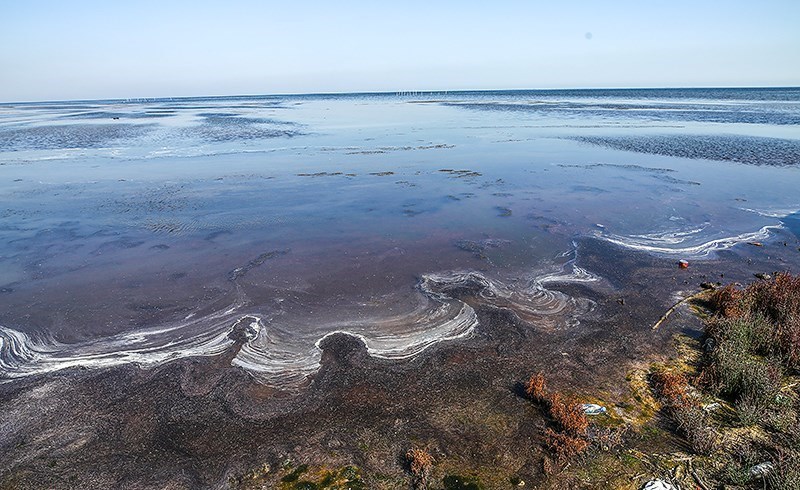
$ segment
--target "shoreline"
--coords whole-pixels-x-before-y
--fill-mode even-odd
[[[531,485],[543,485],[548,481],[538,470],[543,452],[530,443],[539,439],[535,427],[540,419],[517,393],[515,386],[536,370],[547,370],[551,385],[612,408],[618,417],[637,419],[639,409],[626,402],[632,395],[626,377],[639,366],[669,357],[674,335],[699,330],[699,319],[682,307],[654,333],[650,327],[669,306],[674,290],[695,289],[712,275],[741,281],[798,252],[777,242],[758,247],[736,247],[717,259],[693,264],[685,271],[676,269],[672,261],[625,250],[595,240],[581,243],[582,266],[609,280],[613,290],[602,293],[575,282],[563,288],[581,292],[597,302],[597,311],[577,329],[544,330],[521,321],[509,311],[485,305],[476,306],[479,323],[471,339],[436,344],[408,361],[372,358],[363,343],[348,335],[332,334],[322,342],[321,370],[293,395],[263,385],[230,364],[232,351],[216,357],[183,359],[145,370],[130,366],[88,371],[76,369],[0,384],[0,407],[6,415],[2,481],[41,487],[69,481],[71,488],[103,483],[128,488],[148,488],[162,485],[223,487],[267,463],[272,470],[257,477],[266,482],[286,475],[280,468],[288,460],[318,468],[356,465],[370,488],[398,488],[408,484],[408,476],[395,458],[422,441],[438,459],[436,474],[476,474],[490,488],[502,488],[510,477],[519,477]]]

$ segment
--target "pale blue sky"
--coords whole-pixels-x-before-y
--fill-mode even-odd
[[[0,0],[0,101],[322,92],[528,88],[707,86],[800,86],[800,0],[728,1],[433,1],[380,2],[376,1],[180,1]]]

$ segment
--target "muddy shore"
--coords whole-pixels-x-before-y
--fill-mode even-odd
[[[531,488],[569,486],[590,488],[603,482],[565,480],[543,474],[542,415],[521,396],[520,385],[532,372],[543,371],[553,387],[587,401],[602,403],[618,419],[634,422],[643,417],[643,409],[636,402],[630,380],[633,371],[676,354],[675,335],[699,336],[701,321],[683,306],[656,330],[651,328],[676,300],[700,289],[701,282],[751,282],[755,273],[796,269],[800,261],[797,238],[781,230],[775,239],[758,247],[742,244],[681,271],[672,259],[655,258],[590,238],[580,241],[580,266],[603,278],[599,283],[550,285],[554,289],[590,299],[597,304],[575,327],[551,328],[524,322],[507,310],[473,302],[467,289],[460,299],[475,306],[480,324],[471,337],[434,345],[412,359],[391,361],[371,358],[360,340],[340,333],[323,341],[322,367],[304,386],[289,392],[268,387],[230,363],[240,343],[216,357],[179,359],[148,370],[131,365],[97,370],[72,369],[0,383],[0,488],[289,488],[285,477],[303,464],[309,473],[356,465],[366,488],[409,488],[411,482],[402,457],[412,447],[424,448],[435,457],[431,481],[441,482],[449,475],[477,479],[487,488],[511,488],[520,478]],[[683,443],[675,438],[649,436],[647,431],[632,431],[625,446],[646,451],[680,450]],[[642,481],[629,481],[632,489],[652,475],[641,475]]]

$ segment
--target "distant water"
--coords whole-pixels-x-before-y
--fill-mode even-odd
[[[592,237],[658,256],[706,260],[741,242],[768,240],[777,229],[800,234],[800,88],[519,91],[223,97],[0,104],[0,377],[10,378],[76,366],[149,365],[188,355],[213,355],[241,343],[234,362],[267,383],[295,383],[317,369],[321,337],[338,330],[362,337],[373,355],[391,358],[410,357],[438,341],[469,336],[477,323],[474,306],[487,302],[512,309],[522,318],[546,328],[580,328],[580,319],[594,308],[588,299],[566,296],[551,285],[560,281],[603,281],[581,266],[577,238]]]

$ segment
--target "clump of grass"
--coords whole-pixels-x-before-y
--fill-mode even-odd
[[[717,314],[717,321],[712,321],[706,334],[714,340],[727,339],[744,343],[739,346],[752,353],[777,358],[785,369],[796,371],[800,368],[800,278],[787,273],[778,273],[773,279],[758,281],[742,289],[730,285],[715,291],[709,302]]]
[[[682,374],[664,370],[658,370],[652,373],[651,379],[657,394],[680,431],[686,438],[695,453],[706,455],[712,453],[717,446],[717,435],[715,430],[711,427],[708,414],[703,410],[696,396],[690,395],[688,379]]]
[[[743,425],[758,425],[779,429],[790,425],[796,417],[792,401],[781,393],[783,379],[787,373],[796,372],[800,366],[800,278],[782,272],[773,279],[758,281],[744,288],[729,286],[716,291],[709,301],[717,314],[707,324],[705,332],[707,349],[704,368],[701,378],[709,388],[732,401]]]
[[[423,490],[428,489],[428,482],[430,474],[434,461],[433,457],[427,452],[421,449],[414,448],[406,452],[406,461],[412,476],[412,484],[413,488]]]
[[[587,437],[595,446],[604,451],[609,451],[612,449],[622,446],[625,442],[624,438],[628,431],[629,426],[625,425],[621,425],[616,427],[602,427],[595,425],[590,425],[587,433]]]
[[[722,482],[740,487],[746,485],[753,480],[754,476],[751,473],[751,469],[756,465],[764,462],[770,459],[769,454],[759,448],[754,444],[748,441],[739,441],[725,449],[725,459],[718,476]]]

